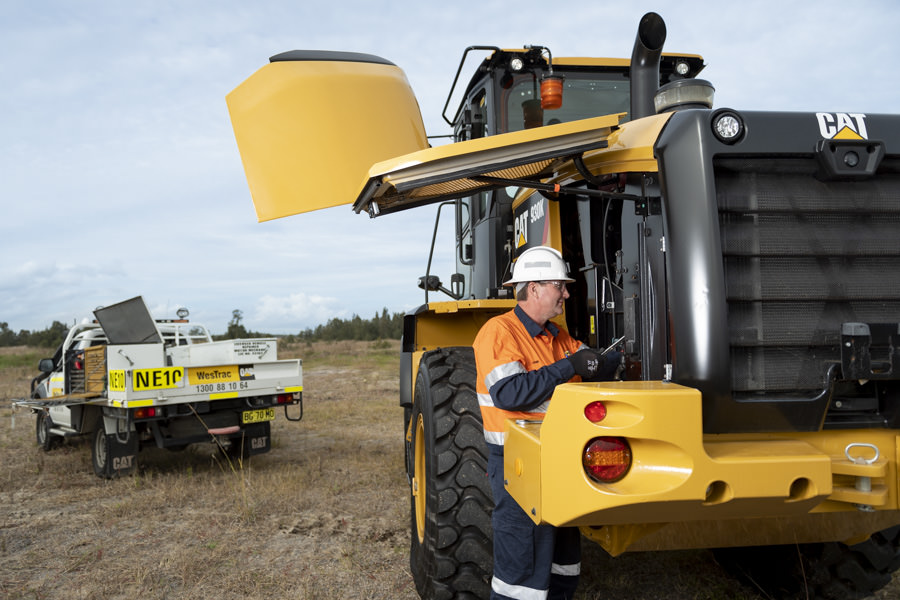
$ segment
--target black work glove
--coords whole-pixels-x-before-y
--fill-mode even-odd
[[[610,351],[600,359],[602,364],[592,381],[607,381],[617,379],[620,369],[624,369],[623,354],[617,351]]]
[[[583,348],[567,358],[572,365],[576,374],[580,376],[583,380],[589,380],[595,377],[600,369],[603,358],[595,351],[589,348]]]

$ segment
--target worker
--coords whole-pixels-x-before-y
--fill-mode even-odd
[[[549,320],[563,313],[563,303],[569,295],[566,285],[574,280],[569,277],[561,254],[551,247],[539,246],[524,251],[515,262],[512,278],[503,285],[515,286],[517,305],[510,311],[489,320],[478,333],[473,344],[477,370],[477,394],[482,413],[484,433],[489,450],[488,473],[494,500],[492,520],[494,563],[491,599],[573,598],[579,579],[581,554],[579,529],[573,527],[559,528],[548,525],[536,525],[504,488],[503,452],[506,419],[543,419],[555,386],[570,381],[610,379],[615,375],[621,361],[621,353],[611,352],[604,356],[576,340]]]

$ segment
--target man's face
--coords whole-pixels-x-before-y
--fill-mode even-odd
[[[543,281],[530,283],[529,298],[534,301],[535,312],[544,320],[537,322],[542,323],[550,319],[563,313],[564,302],[569,296],[565,282],[559,281]]]

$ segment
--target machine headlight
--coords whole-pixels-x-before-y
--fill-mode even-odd
[[[712,127],[714,135],[723,143],[732,144],[740,140],[744,133],[744,124],[738,113],[730,110],[726,110],[715,115],[712,120]]]

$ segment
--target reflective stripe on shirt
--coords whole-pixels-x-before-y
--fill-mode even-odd
[[[487,390],[489,390],[498,382],[507,377],[521,373],[527,372],[524,366],[519,361],[515,361],[496,366],[496,367],[484,377],[484,383]]]

